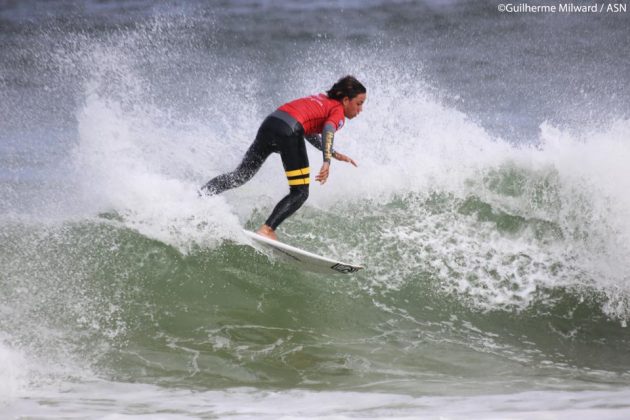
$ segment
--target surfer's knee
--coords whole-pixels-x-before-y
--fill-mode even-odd
[[[252,178],[253,174],[248,171],[244,168],[239,167],[233,171],[228,173],[223,176],[223,181],[226,187],[225,189],[230,189],[240,187]]]
[[[295,198],[295,203],[298,207],[300,206],[308,199],[309,195],[309,186],[307,185],[299,185],[297,186],[293,186],[292,185],[290,194],[294,196]]]
[[[253,178],[254,174],[258,171],[256,169],[244,166],[240,166],[229,174],[232,181],[235,187],[241,186]]]

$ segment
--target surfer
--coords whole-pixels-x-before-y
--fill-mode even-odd
[[[366,89],[354,76],[345,76],[337,81],[328,92],[298,99],[284,104],[266,118],[261,125],[255,139],[234,171],[217,176],[201,187],[201,194],[212,196],[242,185],[251,179],[271,153],[280,153],[290,190],[289,194],[279,201],[264,224],[258,229],[257,233],[272,239],[277,239],[275,231],[279,225],[301,207],[309,196],[310,171],[304,138],[323,153],[323,164],[315,179],[323,185],[329,176],[331,158],[358,166],[353,159],[332,149],[335,132],[342,128],[346,118],[351,119],[359,114],[366,99]]]

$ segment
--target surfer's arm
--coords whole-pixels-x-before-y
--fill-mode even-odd
[[[322,143],[323,161],[330,163],[333,153],[333,145],[334,139],[335,129],[334,125],[330,123],[326,123],[322,131]]]
[[[311,134],[313,135],[309,135],[305,136],[305,139],[311,144],[319,150],[323,152],[324,148],[320,134]],[[332,157],[336,159],[337,159],[337,155],[336,157],[337,152],[333,149],[332,152]],[[338,159],[341,160],[343,159]]]
[[[313,134],[311,135],[305,136],[305,139],[320,151],[323,151],[323,147],[321,139],[321,135],[317,134]],[[350,163],[356,167],[357,165],[355,161],[351,158],[333,149],[332,154],[332,158],[337,160],[346,162]]]
[[[316,177],[316,181],[318,181],[323,185],[327,180],[329,173],[330,161],[333,154],[332,147],[334,139],[335,128],[333,124],[329,123],[326,123],[322,131],[322,140],[323,164],[317,176]]]
[[[309,135],[305,136],[305,139],[311,144],[318,149],[318,150],[323,151],[323,147],[321,137],[319,134],[311,134],[313,135]]]
[[[335,151],[332,148],[334,137],[335,129],[333,125],[327,123],[324,127],[322,134],[322,145],[323,159],[324,161],[319,173],[316,177],[316,181],[318,181],[323,185],[328,178],[331,158],[350,163],[356,167],[358,166],[352,158]]]

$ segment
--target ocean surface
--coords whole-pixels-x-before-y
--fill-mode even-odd
[[[162,419],[233,418],[623,419],[630,415],[630,13],[499,13],[497,1],[273,0],[187,1],[0,1],[0,418],[51,418]],[[312,274],[253,249],[240,229],[258,227],[288,189],[279,157],[273,155],[250,183],[217,197],[199,199],[196,190],[210,178],[236,167],[265,116],[286,101],[326,90],[345,73],[357,76],[369,89],[363,113],[337,133],[335,148],[357,160],[358,168],[334,161],[327,184],[312,183],[309,201],[277,231],[282,241],[319,253],[367,265],[367,269],[351,276]],[[308,145],[313,172],[321,165],[321,153]]]

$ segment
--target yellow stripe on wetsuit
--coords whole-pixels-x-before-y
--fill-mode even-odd
[[[286,171],[286,175],[288,179],[289,186],[302,185],[306,185],[310,183],[310,167],[306,167],[296,170]]]
[[[310,167],[306,167],[304,168],[298,169],[296,170],[286,171],[286,176],[289,177],[294,177],[302,175],[309,175],[310,173]]]

